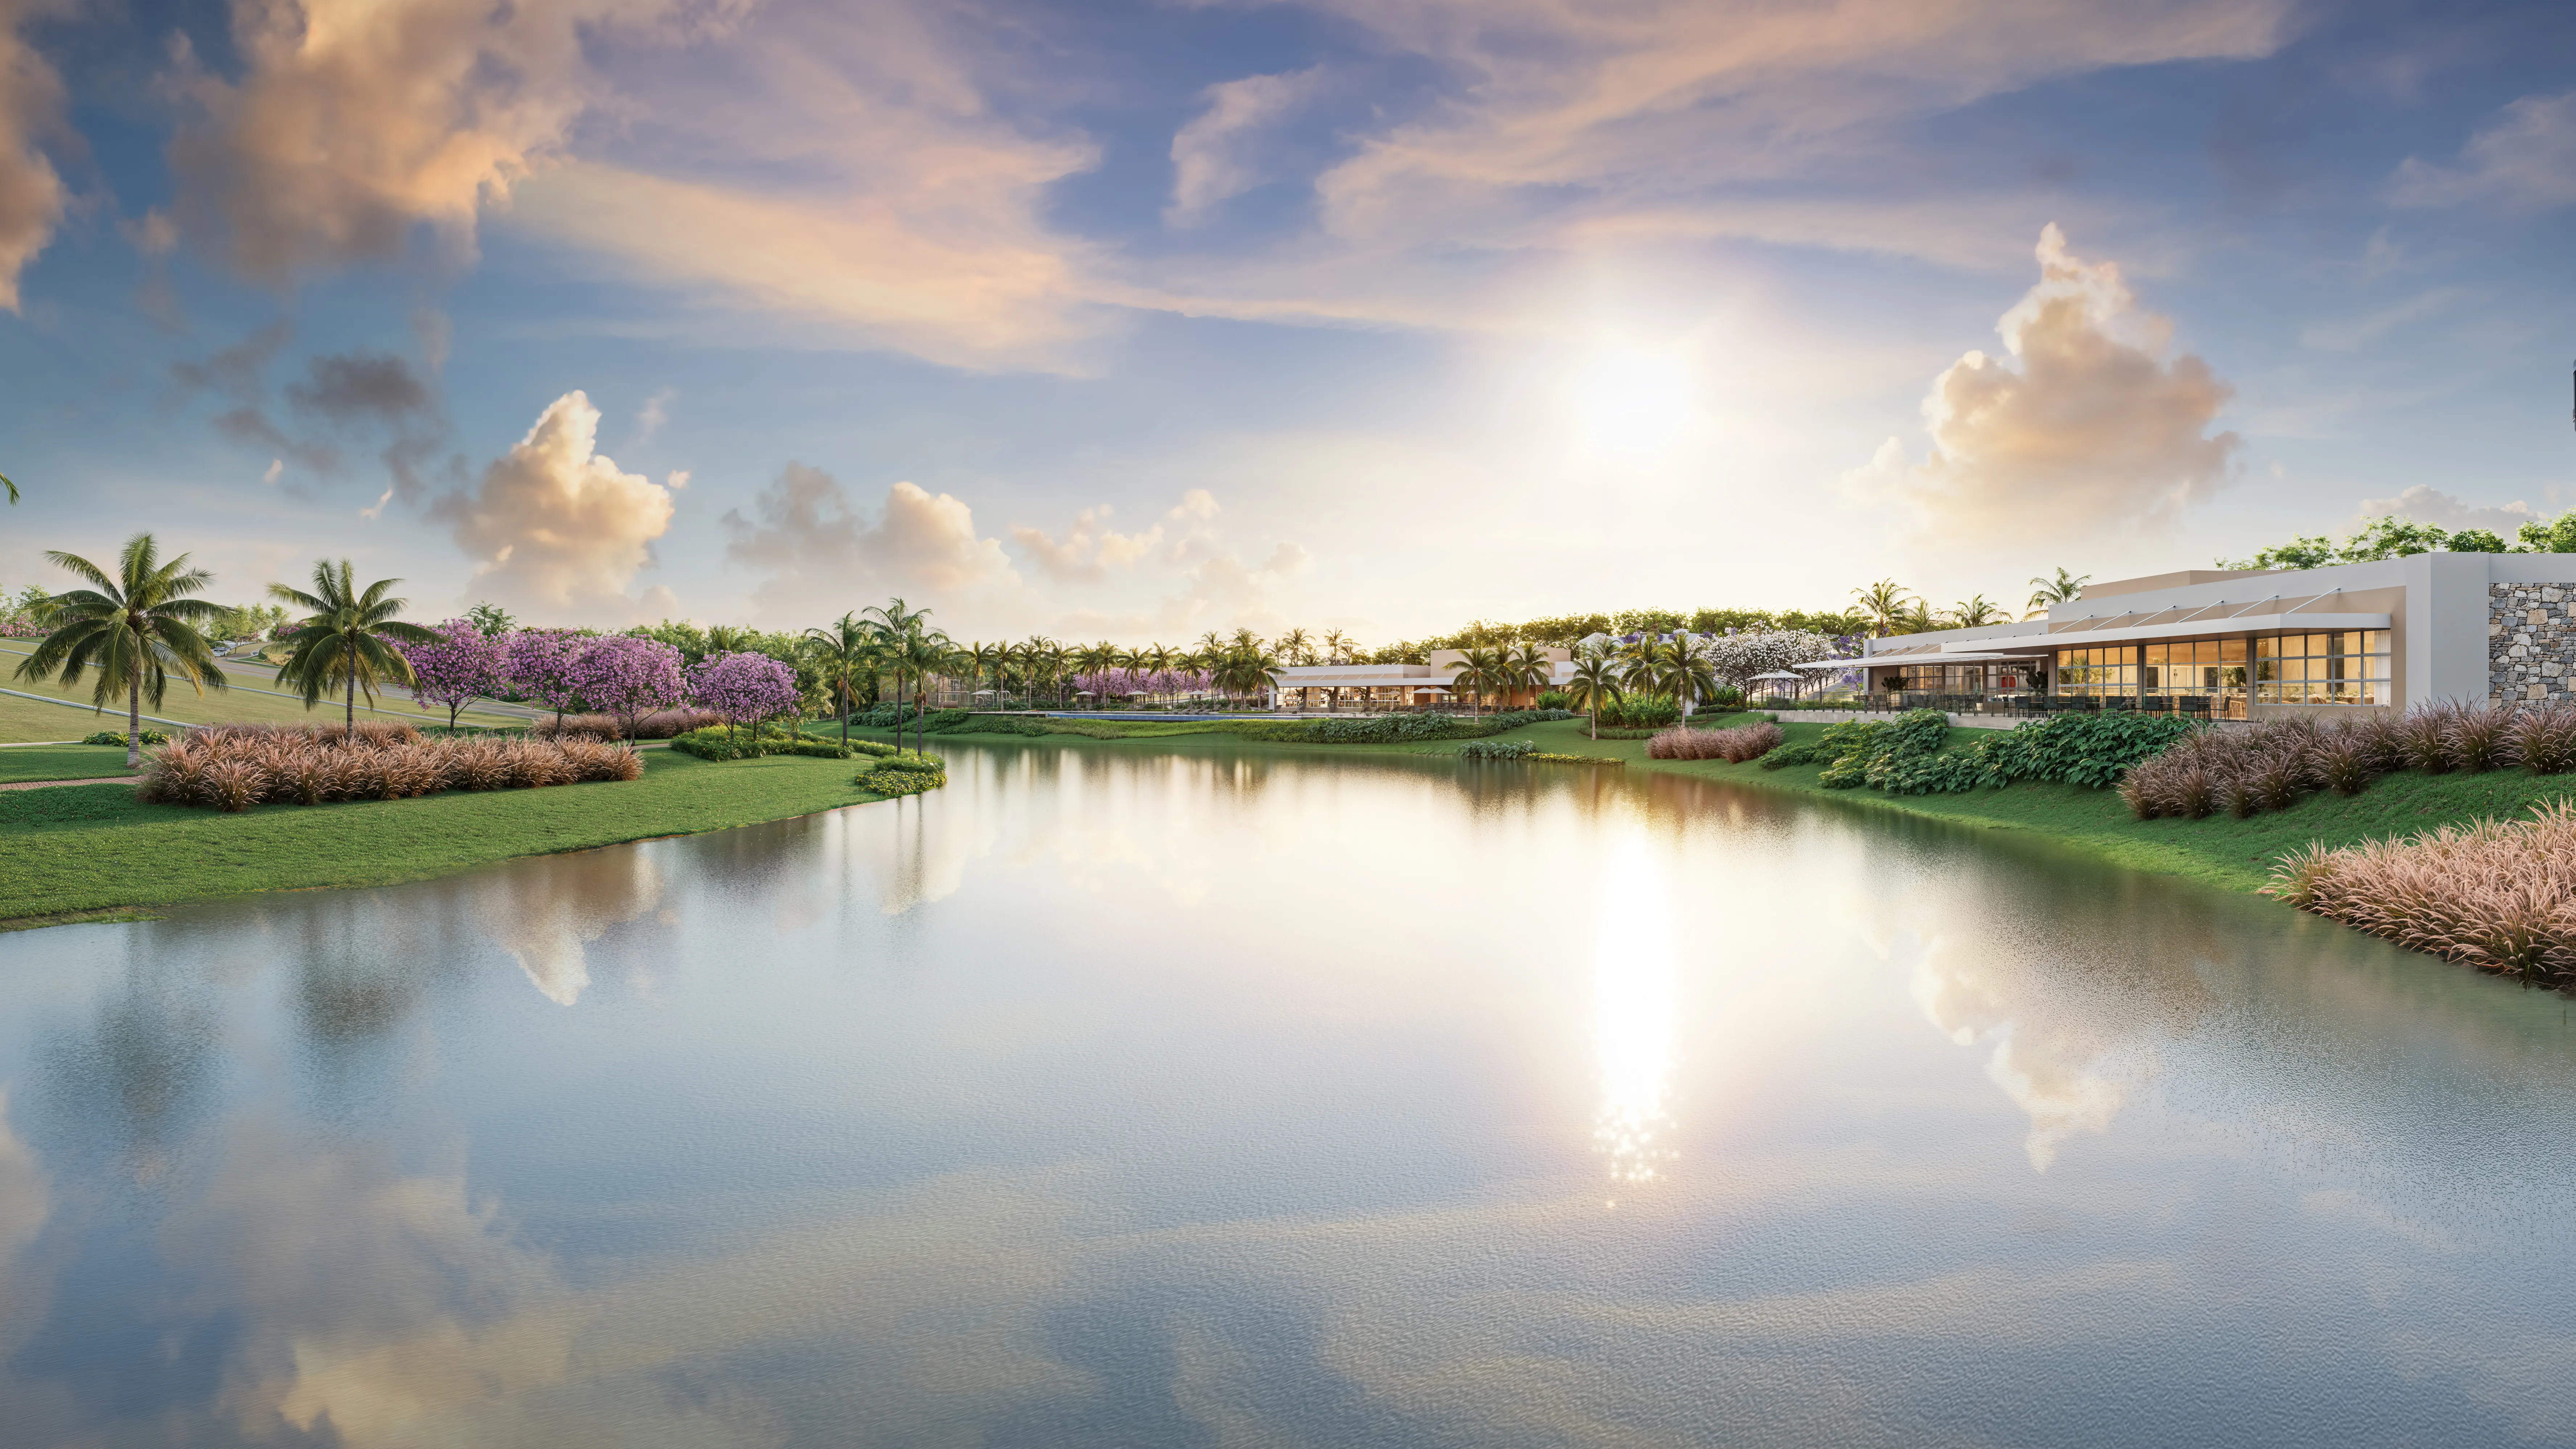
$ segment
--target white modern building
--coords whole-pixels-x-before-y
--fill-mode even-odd
[[[2576,554],[2435,553],[2305,570],[2195,570],[2087,585],[2078,599],[2030,620],[1869,640],[1859,661],[1820,661],[1805,667],[1821,675],[1861,668],[1869,691],[1897,702],[1966,711],[2025,708],[2044,700],[2055,707],[2127,708],[2241,719],[2292,711],[2401,708],[2422,701],[2495,702],[2570,698],[2576,678],[2576,634],[2568,613],[2576,595]]]
[[[1463,650],[1430,651],[1424,664],[1331,664],[1281,669],[1278,702],[1305,707],[1360,711],[1447,706],[1453,702],[1453,665],[1464,658]],[[1539,650],[1551,663],[1551,679],[1542,689],[1561,686],[1573,674],[1572,651],[1558,646]],[[1539,691],[1522,689],[1501,700],[1502,707],[1527,705]]]

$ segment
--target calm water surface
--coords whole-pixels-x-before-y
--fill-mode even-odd
[[[2495,1445],[2576,1443],[2576,1048],[2565,1002],[2395,952],[2291,912],[1975,834],[1664,777],[1422,759],[1268,759],[957,745],[946,791],[790,823],[519,864],[410,888],[272,896],[133,923],[0,936],[0,1445]]]

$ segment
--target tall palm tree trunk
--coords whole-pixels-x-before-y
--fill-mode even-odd
[[[129,729],[127,735],[127,763],[129,770],[139,768],[139,709],[140,683],[139,678],[129,682]]]
[[[355,701],[358,690],[358,677],[353,656],[348,678],[345,720],[345,738],[350,741],[354,741],[354,717]],[[560,718],[558,724],[558,736],[560,736]]]

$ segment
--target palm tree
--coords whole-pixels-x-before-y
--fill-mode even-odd
[[[1602,703],[1615,701],[1620,697],[1618,665],[1606,651],[1596,649],[1578,653],[1567,687],[1574,702],[1590,715],[1590,737],[1597,741],[1597,717]]]
[[[1484,648],[1470,648],[1462,651],[1462,657],[1447,666],[1453,674],[1453,689],[1462,688],[1468,690],[1471,706],[1471,718],[1477,715],[1483,693],[1501,683],[1504,676],[1503,658],[1496,650]]]
[[[977,691],[981,680],[989,669],[998,676],[1007,654],[1008,646],[976,642],[961,655],[970,673],[970,699]]]
[[[928,609],[911,609],[899,595],[881,606],[873,606],[861,612],[861,624],[873,638],[881,656],[895,667],[897,702],[901,702],[906,674],[913,671],[914,658],[905,648],[906,642],[927,632]],[[914,695],[917,716],[921,707],[921,677],[916,672]],[[898,746],[902,731],[898,725]]]
[[[1052,640],[1038,639],[1040,665],[1049,683],[1055,704],[1060,708],[1064,705],[1063,683],[1071,653],[1064,645]]]
[[[308,709],[336,686],[345,686],[345,735],[354,740],[354,707],[362,690],[373,706],[376,685],[400,686],[413,682],[413,670],[397,645],[439,643],[433,630],[395,618],[409,601],[387,595],[398,579],[381,579],[360,590],[354,585],[351,561],[316,561],[312,577],[314,592],[308,593],[279,583],[268,586],[270,597],[309,611],[308,617],[292,628],[290,657],[277,673],[279,682],[299,686]]]
[[[1264,649],[1253,649],[1233,652],[1227,655],[1221,666],[1221,683],[1231,692],[1248,697],[1277,688],[1282,664],[1275,652]]]
[[[1506,666],[1511,673],[1510,688],[1525,689],[1535,695],[1553,682],[1554,662],[1541,646],[1522,645],[1505,652]]]
[[[0,488],[5,488],[9,503],[14,505],[20,502],[20,493],[17,485],[4,476],[0,476]]]
[[[854,679],[872,666],[880,647],[870,628],[853,613],[846,613],[829,628],[810,628],[804,632],[818,661],[822,664],[826,681],[833,684],[841,700],[841,745],[846,750],[848,743],[848,717],[851,709]]]
[[[2073,602],[2079,597],[2085,584],[2089,583],[2090,576],[2073,576],[2062,566],[2056,569],[2054,578],[2036,577],[2029,580],[2035,590],[2028,600],[2029,617],[2035,617],[2057,604]]]
[[[1193,648],[1175,655],[1173,662],[1175,667],[1192,675],[1212,675],[1219,658],[1200,648]]]
[[[1970,628],[1981,627],[2001,621],[2005,616],[1998,606],[1984,599],[1981,592],[1956,605],[1947,613],[1947,622],[1954,628]]]
[[[1891,578],[1878,581],[1864,588],[1851,591],[1879,636],[1884,637],[1895,632],[1909,593]]]
[[[1909,607],[1896,615],[1893,620],[1894,632],[1907,634],[1929,632],[1937,628],[1938,624],[1926,600],[1915,598]]]
[[[1075,650],[1072,661],[1077,674],[1098,675],[1115,666],[1119,652],[1114,644],[1104,640]],[[1094,708],[1098,707],[1099,695],[1094,692]]]
[[[1714,666],[1699,641],[1678,639],[1656,646],[1638,663],[1631,666],[1627,682],[1653,694],[1671,697],[1686,715],[1697,701],[1713,695],[1719,686]]]
[[[890,645],[890,654],[899,669],[911,672],[915,680],[916,723],[914,748],[917,753],[926,748],[926,711],[924,682],[930,675],[956,667],[956,645],[943,633],[925,628],[916,628],[902,635]],[[898,725],[898,745],[902,733]]]
[[[229,686],[196,624],[224,611],[216,604],[193,597],[213,581],[208,571],[188,567],[189,554],[161,562],[153,535],[141,532],[128,541],[120,555],[118,576],[114,578],[84,558],[64,552],[48,552],[45,558],[93,585],[50,597],[47,620],[57,626],[14,671],[19,679],[56,679],[66,687],[77,685],[85,672],[95,667],[94,706],[101,711],[121,691],[128,706],[127,765],[140,764],[140,705],[147,696],[157,709],[164,701],[169,674],[175,670],[200,693]]]

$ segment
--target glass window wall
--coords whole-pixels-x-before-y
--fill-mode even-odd
[[[2390,638],[2386,629],[2278,635],[2257,639],[2254,663],[2256,702],[2267,704],[2338,704],[2387,705],[2393,703]]]
[[[2056,651],[2055,692],[2076,697],[2136,696],[2139,682],[2138,645],[2113,645]]]
[[[2143,646],[2141,686],[2146,696],[2204,696],[2211,700],[2211,712],[2221,718],[2244,719],[2247,695],[2249,640],[2238,638],[2170,642]]]

